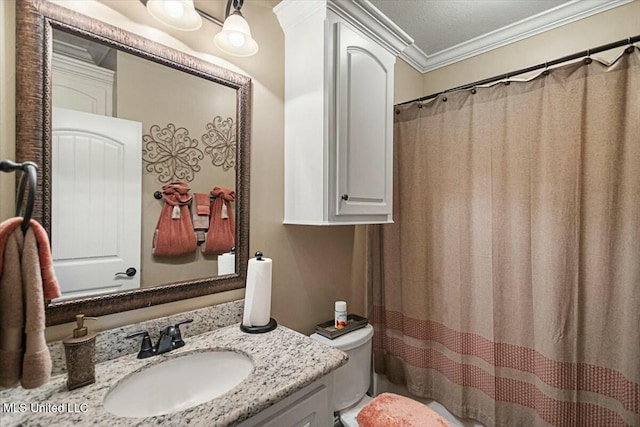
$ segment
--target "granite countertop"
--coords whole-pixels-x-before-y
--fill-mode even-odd
[[[145,359],[137,359],[135,353],[96,365],[96,383],[71,391],[66,390],[66,374],[55,376],[46,384],[38,389],[28,390],[17,388],[0,392],[2,426],[70,426],[74,425],[119,426],[148,426],[152,425],[175,426],[193,425],[224,426],[234,425],[253,416],[341,366],[347,362],[347,354],[325,345],[280,325],[272,332],[261,334],[247,334],[240,331],[240,325],[236,324],[185,339],[186,346],[165,354]],[[232,390],[213,400],[177,413],[145,418],[126,418],[113,415],[105,410],[102,403],[109,390],[128,375],[145,367],[186,353],[207,350],[234,350],[248,355],[255,366],[249,377]],[[7,404],[25,404],[26,412],[7,411]],[[31,404],[39,404],[40,408],[34,413]],[[53,411],[62,408],[62,413]]]

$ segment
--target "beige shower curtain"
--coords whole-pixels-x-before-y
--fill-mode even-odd
[[[472,417],[489,426],[640,426],[640,55],[636,49],[609,66],[597,62],[566,65],[526,83],[497,84],[491,87],[449,94],[424,105],[414,103],[399,107],[395,117],[394,224],[370,227],[368,235],[368,275],[372,296],[376,371],[405,384],[413,394],[437,400],[458,416]]]

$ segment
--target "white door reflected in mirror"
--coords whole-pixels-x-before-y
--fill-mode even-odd
[[[52,230],[51,241],[54,266],[61,288],[63,299],[138,288],[140,284],[141,204],[141,146],[142,124],[138,122],[59,108],[55,108],[53,114],[52,161]],[[139,273],[133,275],[117,274],[133,267]]]

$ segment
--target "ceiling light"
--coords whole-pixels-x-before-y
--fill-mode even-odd
[[[199,14],[194,7],[193,0],[147,0],[146,6],[150,14],[156,19],[166,25],[179,30],[190,31],[198,30],[202,25],[202,20]]]
[[[244,0],[233,0],[234,10],[230,15],[228,14],[232,0],[228,0],[227,9],[227,15],[222,29],[214,38],[214,42],[217,47],[223,51],[231,55],[243,57],[254,55],[259,49],[257,42],[252,37],[250,28],[247,22],[241,14],[240,9]]]

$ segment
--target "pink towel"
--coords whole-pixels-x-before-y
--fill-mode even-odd
[[[210,199],[209,194],[203,193],[194,193],[195,209],[192,209],[192,218],[194,230],[198,236],[198,242],[203,242],[205,234],[204,231],[209,228],[210,216]],[[201,234],[202,238],[199,238]],[[201,233],[197,232],[201,231]]]
[[[59,288],[53,272],[52,262],[46,233],[36,221],[31,220],[25,236],[21,228],[22,218],[14,218],[0,224],[0,386],[13,388],[19,381],[25,389],[36,388],[48,381],[51,374],[52,362],[44,335],[45,327],[45,298],[54,298],[60,296]]]
[[[421,403],[405,397],[391,393],[382,393],[361,410],[357,416],[357,421],[361,427],[451,427],[450,423],[437,413]]]
[[[156,256],[179,256],[195,252],[197,246],[197,242],[188,205],[191,201],[193,197],[189,192],[190,188],[184,182],[172,182],[162,186],[164,203],[156,228],[153,238],[152,247],[152,253]]]
[[[0,234],[3,238],[2,253],[3,268],[0,273],[0,387],[13,387],[20,381],[22,366],[22,359],[24,352],[24,306],[21,265],[21,255],[23,243],[22,230],[18,228],[19,232],[7,234],[3,232]],[[1,230],[4,223],[0,226]]]
[[[235,245],[235,218],[231,208],[230,202],[235,201],[235,193],[232,189],[220,187],[214,187],[211,193],[215,198],[211,206],[211,216],[209,228],[205,238],[205,242],[201,247],[202,252],[206,254],[221,254],[230,251]]]
[[[209,216],[210,212],[210,198],[209,194],[203,193],[195,193],[196,207],[197,214],[204,216]]]
[[[36,221],[32,219],[30,222],[30,227],[34,232],[38,248],[38,254],[43,284],[44,299],[48,301],[57,298],[61,296],[60,288],[55,275],[49,240],[47,233],[41,225]],[[3,252],[8,238],[16,228],[22,224],[23,218],[19,217],[14,217],[0,223],[0,254]],[[0,256],[0,275],[3,269],[3,257]]]

